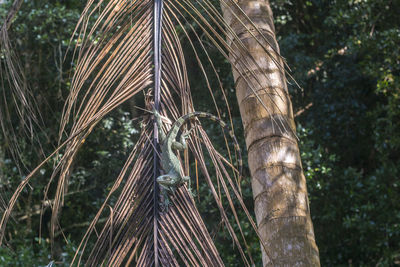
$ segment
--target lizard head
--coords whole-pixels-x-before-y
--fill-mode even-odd
[[[157,178],[157,182],[162,185],[166,186],[170,186],[170,185],[174,184],[174,180],[171,177],[167,176],[161,176]]]

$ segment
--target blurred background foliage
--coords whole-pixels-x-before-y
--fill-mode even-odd
[[[301,87],[289,86],[295,112],[304,170],[307,179],[311,210],[322,266],[400,266],[400,23],[400,2],[395,0],[313,0],[307,1],[271,0],[282,55],[286,58],[294,76]],[[74,66],[67,51],[69,40],[85,1],[75,0],[25,1],[11,29],[11,39],[43,115],[45,127],[38,133],[43,143],[43,149],[47,155],[56,146],[59,121],[63,105],[69,89],[69,82]],[[137,119],[142,113],[132,108],[135,102],[140,105],[141,99],[134,99],[114,112],[98,126],[86,141],[74,166],[60,222],[65,234],[60,232],[52,254],[57,256],[57,266],[67,266],[82,235],[103,200],[136,138],[140,126]],[[33,181],[30,188],[23,193],[8,229],[6,245],[0,249],[0,266],[45,266],[51,259],[51,250],[48,237],[49,207],[44,209],[42,225],[39,220],[44,188],[51,173],[51,163],[43,168]],[[0,135],[0,214],[24,174],[35,167],[43,158],[28,138],[19,138],[24,167],[21,174],[7,149],[9,145]],[[211,196],[205,184],[200,181],[197,205],[207,223],[227,266],[239,266],[229,235],[215,218],[219,218],[219,212],[210,202]],[[207,43],[212,58],[218,62],[218,71],[225,86],[239,142],[245,147],[229,64]],[[187,56],[187,61],[196,109],[215,113],[209,94],[196,76],[194,57]],[[247,221],[242,215],[245,234],[249,239],[250,248],[256,256],[257,266],[261,266],[259,244]],[[247,205],[252,209],[251,183],[245,178],[242,186]],[[218,138],[219,128],[207,123],[207,129],[217,136],[213,141],[217,147],[224,147],[224,140]],[[7,0],[1,2],[0,15],[4,18],[8,5]],[[217,104],[223,105],[223,95],[216,91]],[[7,88],[0,88],[1,94],[7,95]],[[210,82],[215,87],[219,82],[215,79]],[[13,121],[18,131],[18,121]],[[246,168],[245,177],[250,176]]]

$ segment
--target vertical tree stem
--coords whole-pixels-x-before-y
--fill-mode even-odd
[[[315,241],[313,227],[310,215],[305,177],[303,173],[298,145],[295,134],[295,127],[291,103],[288,92],[282,60],[279,54],[279,48],[275,35],[272,12],[268,0],[221,0],[221,5],[226,22],[235,31],[235,35],[226,36],[234,52],[229,56],[236,58],[233,71],[237,97],[244,126],[250,171],[251,171],[255,210],[258,227],[263,242],[272,258],[268,258],[267,254],[263,251],[263,266],[270,266],[291,266],[319,266],[319,254]],[[242,50],[248,51],[247,56],[243,56]],[[261,99],[265,106],[260,103]]]

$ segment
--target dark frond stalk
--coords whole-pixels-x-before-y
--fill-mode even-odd
[[[220,0],[226,24],[235,31],[227,35],[227,39],[232,49],[230,57],[244,49],[248,52],[242,61],[236,61],[233,66],[236,91],[245,132],[248,154],[249,166],[251,173],[256,217],[262,244],[267,247],[270,256],[263,251],[263,266],[320,266],[319,257],[313,230],[308,201],[306,183],[302,168],[295,130],[292,107],[287,88],[283,61],[279,53],[279,47],[276,40],[272,13],[268,0],[249,1]],[[255,81],[256,86],[249,85],[249,81]],[[284,126],[279,128],[277,121]]]
[[[161,83],[161,75],[162,57],[161,53],[162,37],[162,26],[163,0],[154,0],[154,106],[155,110],[159,111],[160,107]],[[153,219],[154,221],[153,237],[154,239],[154,262],[156,267],[160,266],[159,265],[158,240],[158,212],[159,189],[157,181],[157,178],[160,174],[160,165],[158,157],[159,151],[160,151],[159,146],[158,127],[156,121],[154,120],[153,142],[154,146],[154,176],[153,187],[154,215]]]

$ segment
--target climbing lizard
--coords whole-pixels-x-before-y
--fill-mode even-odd
[[[179,141],[176,141],[180,128],[190,120],[196,118],[208,118],[219,123],[219,124],[224,130],[224,132],[230,135],[234,142],[234,147],[237,152],[238,162],[239,177],[242,177],[242,161],[240,148],[236,138],[228,125],[217,117],[209,113],[203,112],[192,112],[182,116],[173,123],[168,133],[166,135],[162,128],[162,116],[155,110],[153,110],[158,128],[161,153],[161,166],[165,174],[157,177],[157,181],[161,187],[164,198],[164,206],[168,207],[170,203],[168,194],[173,194],[177,188],[187,182],[189,191],[191,192],[190,183],[190,176],[181,176],[181,166],[180,161],[173,150],[184,151],[187,147],[186,139],[189,137],[190,132],[182,133]]]

